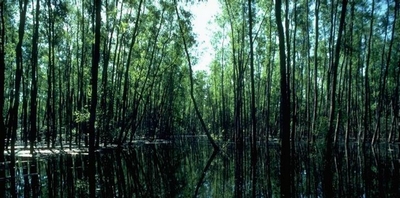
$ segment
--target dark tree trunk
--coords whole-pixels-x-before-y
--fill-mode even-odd
[[[394,100],[395,106],[394,111],[395,117],[394,119],[398,122],[394,122],[397,123],[395,127],[394,125],[394,132],[397,131],[398,139],[394,141],[400,142],[400,105],[400,58],[397,63],[397,73],[396,78],[397,78],[396,82],[397,82],[395,94]],[[396,134],[392,134],[395,136],[396,136]],[[399,6],[398,3],[397,6]],[[1,106],[1,102],[0,104]]]
[[[342,7],[339,28],[334,57],[332,58],[334,59],[330,69],[330,74],[328,82],[330,82],[330,99],[329,122],[329,126],[328,131],[325,138],[325,143],[326,147],[324,159],[324,194],[327,198],[333,196],[334,188],[333,183],[332,162],[333,142],[335,130],[334,127],[334,119],[336,104],[336,92],[337,70],[339,63],[342,34],[344,28],[345,22],[345,17],[347,5],[347,0],[342,0]]]
[[[54,89],[55,84],[54,67],[55,67],[54,62],[54,48],[55,44],[54,35],[54,21],[53,17],[51,1],[47,0],[48,18],[47,30],[48,48],[48,57],[47,80],[48,85],[46,105],[46,142],[48,148],[55,146],[55,119],[55,98]]]
[[[289,85],[288,81],[286,60],[285,47],[285,35],[283,29],[281,17],[281,0],[277,0],[275,3],[275,7],[276,21],[278,33],[279,45],[280,76],[280,92],[281,96],[280,101],[280,123],[281,143],[282,141],[281,150],[280,164],[281,168],[280,181],[281,197],[291,197],[291,186],[290,155],[290,112]]]
[[[89,164],[89,169],[90,173],[89,178],[89,191],[90,197],[96,197],[96,187],[95,172],[96,174],[95,167],[95,155],[94,151],[95,147],[95,123],[96,117],[97,97],[98,71],[100,59],[100,40],[101,18],[101,0],[94,0],[95,19],[94,32],[95,39],[92,59],[91,76],[91,90],[92,88],[91,97],[90,115],[89,122]]]
[[[253,35],[253,30],[252,32],[253,26],[253,19],[252,4],[255,3],[251,0],[248,0],[248,7],[249,11],[248,15],[249,19],[249,31],[250,53],[250,68],[251,100],[250,110],[251,116],[251,127],[252,125],[251,134],[251,163],[252,169],[251,167],[252,187],[252,196],[255,197],[256,195],[256,174],[257,152],[256,148],[257,125],[256,114],[255,99],[255,95],[254,68]]]
[[[370,129],[371,118],[370,107],[370,95],[369,74],[369,70],[372,45],[373,29],[374,18],[375,4],[375,0],[372,0],[372,4],[371,17],[369,32],[368,43],[367,50],[366,65],[365,69],[364,86],[365,91],[364,98],[364,123],[363,121],[364,129],[364,133],[362,141],[365,143],[365,139],[369,139],[371,138]]]
[[[5,158],[4,153],[5,147],[6,129],[4,123],[3,111],[4,109],[4,104],[5,72],[5,20],[4,14],[5,10],[4,1],[1,1],[0,4],[0,38],[0,164],[4,162],[5,162]],[[6,180],[2,179],[0,181],[0,195],[1,197],[5,197],[5,181]],[[0,173],[0,178],[1,178],[5,178],[5,170],[1,168]]]
[[[68,138],[66,141],[69,145],[68,146],[70,150],[72,147],[72,138],[73,118],[73,109],[72,111],[73,105],[73,92],[74,88],[73,87],[74,85],[72,77],[72,54],[70,49],[68,49],[67,54],[67,58],[66,73],[65,77],[66,81],[66,94],[64,99],[65,103],[66,115],[65,114],[66,128],[66,132],[65,137]],[[68,46],[72,43],[68,42]]]
[[[348,81],[347,89],[347,93],[346,110],[347,118],[345,136],[345,143],[348,147],[348,143],[351,130],[352,130],[350,125],[351,125],[352,116],[351,115],[352,111],[351,110],[352,88],[352,78],[353,54],[353,50],[349,48],[346,49],[349,55],[347,58],[346,64],[348,76],[349,77],[344,79]],[[350,37],[349,42],[351,47],[353,43],[353,34],[354,24],[355,16],[354,18],[355,7],[354,3],[351,3],[351,14],[350,33]]]
[[[267,96],[266,101],[267,102],[266,119],[265,117],[267,131],[266,138],[268,142],[269,140],[269,136],[272,135],[272,129],[271,122],[272,118],[271,113],[271,107],[272,83],[273,71],[272,66],[273,58],[274,54],[272,54],[268,57],[267,69],[267,73],[266,92]],[[268,42],[270,43],[274,42],[272,40],[272,25],[271,25],[270,25],[268,35]],[[268,51],[271,53],[273,53],[273,50],[272,45],[269,45],[269,47]],[[272,17],[270,14],[269,20],[270,24],[274,23],[272,21]]]
[[[103,69],[102,74],[102,78],[101,103],[101,107],[103,112],[102,115],[103,123],[101,129],[103,133],[103,137],[105,137],[105,133],[108,133],[109,129],[109,122],[110,120],[107,99],[108,101],[108,67],[110,59],[111,51],[112,44],[115,26],[113,22],[113,24],[112,27],[108,27],[110,26],[110,21],[113,20],[109,18],[109,4],[108,6],[106,1],[106,19],[107,23],[106,25],[107,30],[110,34],[108,40],[104,39],[103,55],[104,59]],[[100,144],[101,139],[100,138],[100,130],[97,131],[96,140],[96,146],[97,148]],[[117,19],[113,19],[115,23]],[[105,142],[105,138],[104,139]]]
[[[190,88],[190,93],[191,99],[193,103],[195,111],[197,116],[200,121],[202,127],[205,132],[207,137],[209,141],[212,145],[214,149],[215,150],[219,150],[218,146],[215,142],[207,128],[207,127],[202,117],[197,105],[194,95],[194,87],[192,65],[189,52],[188,50],[188,46],[186,40],[185,33],[180,20],[180,16],[178,11],[178,7],[177,4],[175,8],[175,9],[179,25],[179,28],[183,42],[185,54],[186,54],[186,58],[188,62],[189,68]],[[175,3],[176,4],[176,0]]]
[[[10,165],[11,169],[10,173],[11,177],[15,177],[15,153],[16,133],[18,125],[18,112],[20,96],[20,90],[21,80],[23,73],[23,60],[22,47],[23,39],[25,31],[26,13],[28,1],[24,0],[19,2],[20,16],[20,22],[18,32],[18,37],[19,39],[16,48],[16,62],[15,85],[15,91],[13,103],[11,105],[9,124],[10,128],[10,133],[11,137],[9,137],[11,140],[11,163]],[[15,179],[11,179],[11,194],[16,196],[16,186]]]
[[[22,121],[21,136],[20,138],[24,145],[25,150],[26,149],[28,144],[28,99],[27,80],[27,74],[25,73],[23,73],[22,78],[22,112],[21,119]],[[26,70],[29,70],[29,66],[28,64]]]
[[[313,135],[316,129],[317,123],[318,101],[318,47],[319,41],[318,43],[319,37],[319,13],[320,1],[316,0],[315,5],[315,37],[314,56],[314,98],[313,117],[311,131],[309,134],[308,141],[309,141],[313,142],[314,140]]]
[[[60,67],[58,67],[58,109],[57,107],[58,115],[58,125],[56,135],[58,135],[58,142],[61,149],[63,149],[63,128],[65,127],[65,123],[63,123],[63,112],[65,112],[65,107],[63,104],[63,100],[65,96],[63,89],[62,91],[63,86],[62,82],[65,80],[62,80],[62,76],[64,76],[62,73],[62,68]],[[53,121],[56,123],[56,120]]]
[[[56,123],[56,105],[55,107],[56,101],[56,95],[55,88],[56,90],[56,85],[55,66],[56,68],[55,61],[55,42],[56,42],[54,33],[55,35],[54,25],[55,21],[53,13],[49,14],[50,19],[49,24],[51,29],[50,30],[49,36],[51,36],[50,41],[49,43],[51,47],[50,48],[51,52],[49,55],[50,61],[51,83],[52,84],[51,89],[51,118],[51,142],[52,146],[50,147],[54,148],[55,146],[57,136]],[[53,5],[49,5],[49,9],[51,6]]]
[[[35,14],[34,31],[32,41],[32,48],[31,67],[31,81],[32,81],[30,109],[30,125],[31,123],[30,132],[30,153],[33,154],[34,152],[34,148],[36,139],[37,129],[37,94],[38,90],[37,83],[37,75],[38,53],[38,39],[39,21],[39,17],[40,1],[36,0],[36,9]]]
[[[379,96],[378,105],[376,111],[376,124],[373,136],[371,142],[373,145],[378,141],[380,137],[381,119],[381,115],[383,110],[384,100],[386,96],[387,79],[388,77],[391,58],[392,50],[395,38],[396,33],[395,30],[397,18],[398,9],[399,3],[396,1],[395,7],[397,8],[394,12],[393,24],[392,27],[391,38],[388,51],[387,54],[385,66],[382,71],[383,75],[381,75],[379,90]],[[384,63],[384,59],[386,55],[384,54],[384,50],[381,51],[383,51],[382,56],[382,63]],[[388,10],[387,21],[389,21],[389,12]],[[390,4],[388,0],[388,9],[390,8]]]
[[[85,33],[86,35],[85,14],[85,7],[83,3],[81,6],[81,15],[82,15],[77,25],[80,27],[81,31],[81,48],[78,47],[77,52],[77,56],[78,58],[80,54],[80,63],[77,70],[78,70],[78,77],[77,81],[78,86],[76,95],[77,99],[77,111],[81,112],[82,114],[86,110],[84,106],[86,105],[85,102],[86,98],[85,97],[84,90],[86,85],[84,77],[84,68],[87,63],[86,62],[86,55],[87,51],[86,47],[87,43]],[[78,127],[76,135],[76,141],[78,145],[78,147],[82,147],[81,146],[82,137],[86,135],[86,121],[81,122],[77,123]],[[79,30],[77,33],[77,37],[79,37]]]
[[[121,128],[118,140],[118,144],[121,145],[123,144],[123,139],[125,139],[126,135],[124,135],[124,133],[126,129],[126,124],[124,118],[128,116],[126,112],[127,112],[128,106],[128,99],[129,77],[128,75],[132,57],[133,49],[137,40],[136,38],[138,34],[141,11],[143,0],[140,0],[139,4],[134,28],[129,50],[128,57],[125,70],[124,73],[124,81],[122,99],[122,112],[121,117],[122,115],[121,124]]]

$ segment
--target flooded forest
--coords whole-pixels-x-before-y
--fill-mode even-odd
[[[400,40],[400,0],[296,0],[292,1],[224,0],[187,1],[173,0],[0,0],[0,197],[400,197]],[[206,27],[198,28],[198,20],[209,20]],[[199,39],[204,31],[211,32],[206,39]],[[211,14],[211,2],[218,11]],[[205,43],[212,47],[202,48]]]

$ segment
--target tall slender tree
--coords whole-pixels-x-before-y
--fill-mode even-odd
[[[248,6],[249,12],[248,10],[249,26],[249,33],[250,51],[250,72],[251,94],[251,103],[250,107],[251,119],[251,127],[252,125],[251,132],[251,162],[252,166],[251,170],[252,178],[252,196],[255,197],[256,195],[256,174],[257,152],[256,144],[257,140],[257,122],[256,117],[255,96],[254,63],[253,30],[253,4],[252,6],[253,2],[252,0],[248,0]]]
[[[329,77],[330,85],[330,101],[328,130],[325,139],[325,144],[326,146],[324,160],[324,194],[328,197],[333,195],[333,183],[332,162],[333,142],[335,129],[334,128],[334,122],[336,111],[336,96],[337,78],[337,74],[340,57],[341,42],[342,38],[342,33],[345,25],[345,21],[346,11],[348,0],[343,0],[338,33],[338,37],[336,41],[334,59],[332,64],[330,67],[331,72]]]
[[[275,7],[276,23],[278,32],[279,46],[280,82],[280,122],[281,144],[281,155],[280,159],[281,169],[281,179],[280,177],[281,185],[281,197],[291,197],[291,196],[290,157],[290,111],[289,86],[287,74],[286,56],[285,47],[285,35],[283,29],[281,14],[281,1],[277,0],[275,3]]]
[[[30,143],[30,150],[31,154],[33,154],[37,131],[37,98],[38,88],[37,77],[38,53],[39,21],[40,1],[36,0],[35,16],[34,25],[34,31],[32,39],[32,47],[31,68],[31,82],[32,80],[31,87],[32,85],[31,90],[30,113],[30,133],[29,137]]]
[[[10,173],[14,178],[15,174],[15,146],[17,134],[18,122],[18,114],[20,99],[20,91],[21,81],[23,73],[23,52],[22,47],[25,31],[26,15],[28,0],[19,0],[20,21],[18,31],[18,42],[15,49],[16,53],[16,68],[15,72],[14,97],[10,102],[10,110],[9,114],[10,116],[8,126],[9,124],[9,136],[11,140],[11,162],[10,167],[12,167]],[[11,192],[14,196],[16,192],[16,183],[15,179],[11,179]]]
[[[4,106],[5,76],[5,19],[4,15],[5,9],[5,2],[1,0],[0,5],[0,57],[0,163],[4,162],[5,158],[4,157],[5,144],[6,130],[4,122],[4,118],[3,114]],[[4,171],[0,171],[0,177],[4,177],[5,173]],[[1,184],[0,184],[0,186],[5,186]]]
[[[309,133],[308,140],[314,141],[313,140],[314,138],[312,137],[315,132],[317,123],[318,101],[318,96],[319,98],[318,91],[318,58],[319,38],[319,18],[320,0],[315,0],[315,29],[314,27],[315,35],[314,58],[314,73],[313,77],[314,85],[314,97],[313,101],[314,103],[313,109],[313,113],[312,126],[311,133]]]
[[[129,73],[131,65],[131,62],[134,50],[135,45],[137,41],[138,34],[139,28],[142,9],[143,0],[140,0],[139,2],[137,14],[136,15],[135,24],[130,43],[128,55],[124,72],[124,82],[123,86],[122,103],[122,112],[121,116],[124,118],[129,116],[126,114],[128,107],[129,77]],[[122,123],[120,132],[118,140],[120,145],[121,144],[122,144],[126,136],[126,133],[124,136],[124,133],[127,127],[126,128],[126,123]]]
[[[375,6],[375,0],[372,0],[371,16],[369,30],[367,53],[365,69],[364,84],[365,93],[364,98],[364,121],[363,123],[364,127],[364,131],[363,136],[365,137],[361,140],[365,143],[365,139],[367,138],[367,139],[371,138],[369,124],[370,126],[371,121],[370,106],[370,84],[369,75],[370,67],[371,53],[372,43],[374,32],[373,30]]]
[[[23,72],[23,52],[22,48],[23,40],[25,32],[26,14],[28,0],[22,0],[19,2],[20,14],[20,22],[18,32],[18,42],[16,46],[16,59],[15,82],[15,88],[14,97],[11,103],[12,105],[10,111],[9,127],[10,132],[11,144],[11,155],[14,156],[15,149],[16,133],[18,125],[18,114],[20,99],[20,91],[21,83]]]
[[[5,19],[4,14],[5,10],[4,1],[0,1],[0,28],[1,26],[0,33],[0,132],[0,139],[4,140],[6,133],[5,129],[3,113],[4,107],[4,98],[5,68]],[[4,159],[4,142],[5,141],[0,141],[0,161],[2,162]]]
[[[95,148],[95,124],[96,118],[97,98],[98,72],[100,60],[100,48],[101,12],[101,7],[102,3],[101,0],[94,0],[94,11],[95,16],[94,33],[95,40],[94,40],[92,60],[91,75],[91,104],[90,108],[89,129],[89,154],[90,162],[89,160],[90,170],[91,173],[89,177],[90,193],[90,197],[96,197],[96,191],[95,168],[96,170],[95,163],[96,163],[94,150]]]
[[[371,144],[375,144],[379,139],[380,138],[381,126],[381,119],[382,113],[384,109],[383,107],[384,105],[385,96],[387,93],[387,84],[390,67],[391,63],[392,51],[395,38],[396,34],[396,25],[398,10],[399,9],[398,2],[396,1],[393,19],[393,23],[391,31],[391,38],[389,43],[389,47],[388,52],[384,54],[385,50],[382,50],[382,64],[384,64],[384,68],[382,70],[380,78],[379,87],[379,91],[378,102],[376,110],[376,123],[373,136],[372,137]],[[388,0],[387,2],[388,12],[386,21],[389,21],[390,2]]]
[[[194,94],[194,86],[193,75],[192,64],[188,47],[186,36],[185,36],[187,33],[184,28],[179,13],[178,8],[177,1],[175,0],[174,4],[176,4],[175,10],[178,22],[179,28],[179,29],[183,43],[185,53],[187,61],[189,68],[190,89],[190,96],[197,116],[200,121],[202,127],[209,141],[212,145],[215,151],[220,149],[212,137],[205,123],[198,107],[197,104]]]

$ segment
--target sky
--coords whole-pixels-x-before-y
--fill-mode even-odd
[[[197,39],[198,43],[197,49],[191,49],[193,54],[197,54],[198,59],[197,64],[195,64],[193,68],[196,72],[196,70],[202,70],[209,71],[209,66],[214,56],[214,50],[211,44],[211,39],[213,35],[213,23],[215,16],[220,13],[220,6],[217,0],[209,0],[205,1],[201,1],[194,3],[190,10],[194,17],[192,22],[193,26],[193,32],[197,35]]]

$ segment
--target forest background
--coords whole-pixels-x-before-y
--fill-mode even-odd
[[[24,0],[4,1],[0,1],[0,140],[0,159],[4,160],[4,149],[14,155],[15,145],[20,143],[34,151],[35,146],[41,144],[51,148],[56,147],[88,146],[93,149],[111,144],[123,145],[139,138],[154,139],[170,139],[184,135],[205,135],[217,150],[223,142],[233,141],[240,146],[248,142],[255,147],[257,141],[280,140],[282,147],[282,156],[288,156],[294,142],[299,141],[322,145],[328,155],[336,144],[355,141],[361,144],[374,144],[378,142],[394,142],[400,140],[400,92],[400,45],[398,17],[400,2],[396,0],[355,0],[331,1],[327,0],[265,1],[219,0],[221,11],[215,18],[214,34],[210,41],[215,53],[207,72],[191,68],[202,59],[196,51],[197,42],[192,22],[193,17],[189,7],[198,2],[178,1],[115,0],[97,1]]]

